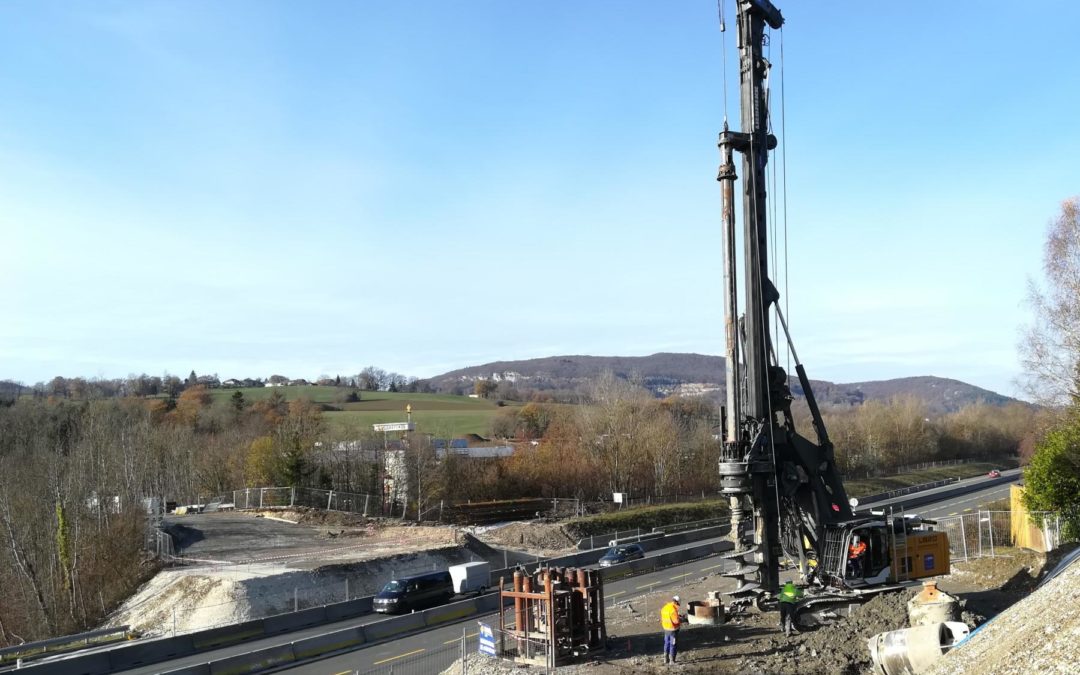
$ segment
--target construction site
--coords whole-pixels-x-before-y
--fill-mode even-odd
[[[331,489],[322,508],[295,505],[296,487],[242,490],[245,500],[166,513],[159,524],[170,550],[163,568],[110,616],[107,624],[158,659],[120,658],[69,672],[144,672],[203,673],[295,670],[308,673],[492,675],[524,672],[846,674],[1080,673],[1076,647],[1080,634],[1080,550],[1057,513],[1027,513],[1019,496],[1021,474],[997,471],[942,485],[920,485],[872,504],[850,496],[808,372],[789,325],[787,273],[780,280],[777,219],[788,203],[776,190],[775,153],[783,125],[771,111],[783,105],[771,59],[770,39],[782,39],[783,13],[768,0],[737,0],[735,17],[719,16],[724,48],[736,53],[741,112],[718,129],[721,248],[715,270],[722,276],[725,392],[711,436],[716,448],[717,518],[577,537],[549,499],[519,500],[512,520],[501,517],[507,503],[467,504],[458,523],[444,525],[441,503],[422,511],[416,498],[416,521],[437,510],[439,522],[406,523],[403,517],[369,517],[366,498],[335,511]],[[291,495],[272,506],[263,499],[268,489]],[[55,660],[41,664],[40,673],[64,672]],[[475,580],[458,576],[462,568],[478,570]],[[400,488],[411,481],[401,459]],[[413,429],[410,422],[381,426]]]

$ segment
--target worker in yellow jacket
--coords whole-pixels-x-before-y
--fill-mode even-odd
[[[680,599],[678,595],[675,595],[670,602],[664,605],[661,609],[661,623],[664,634],[664,644],[665,664],[671,663],[675,663],[677,651],[677,635],[681,625],[682,619],[679,613]]]

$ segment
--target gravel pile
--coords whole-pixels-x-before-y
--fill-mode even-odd
[[[934,675],[958,675],[968,673],[1018,674],[1025,673],[1080,673],[1080,657],[1077,652],[1077,645],[1080,640],[1080,604],[1076,594],[1080,584],[1080,563],[1074,563],[1064,572],[981,627],[965,644],[951,652],[930,671]]]
[[[480,540],[493,545],[517,550],[547,554],[565,551],[576,546],[577,541],[569,536],[562,525],[550,523],[530,522],[512,522],[496,527],[476,528],[476,535]]]

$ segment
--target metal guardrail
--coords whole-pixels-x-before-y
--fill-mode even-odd
[[[858,498],[859,504],[863,505],[907,495],[914,493],[932,489],[959,482],[961,479],[957,477],[952,477],[933,482],[916,485]]]
[[[85,648],[92,644],[101,644],[128,639],[129,626],[124,626],[102,629],[78,634],[58,637],[0,649],[0,664],[5,665],[21,660],[32,659]]]

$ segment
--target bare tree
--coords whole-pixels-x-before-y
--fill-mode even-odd
[[[1053,405],[1080,402],[1080,197],[1064,201],[1059,216],[1051,223],[1044,247],[1043,271],[1045,278],[1043,286],[1029,281],[1029,300],[1034,312],[1034,322],[1025,328],[1020,345],[1021,358],[1026,370],[1019,383],[1039,403]]]

